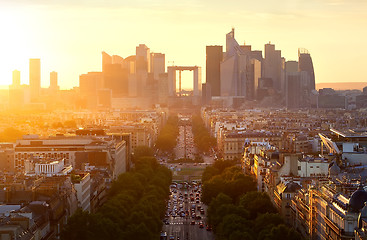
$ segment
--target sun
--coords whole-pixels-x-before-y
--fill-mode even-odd
[[[18,15],[14,15],[10,10],[5,8],[0,10],[0,30],[1,34],[0,43],[0,50],[1,54],[0,63],[0,85],[2,86],[11,84],[12,80],[12,71],[17,70],[21,71],[21,82],[25,82],[28,81],[28,60],[30,52],[30,47],[33,44],[29,42],[29,37],[30,29],[24,24],[25,18]]]

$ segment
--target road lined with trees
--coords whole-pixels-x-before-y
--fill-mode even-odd
[[[140,156],[140,158],[135,160],[135,167],[129,172],[120,175],[117,180],[113,183],[109,195],[109,200],[101,207],[97,213],[92,214],[79,210],[69,219],[67,224],[62,233],[62,239],[68,240],[101,239],[133,239],[137,240],[158,239],[162,228],[162,220],[165,214],[166,208],[166,203],[170,192],[169,187],[172,180],[172,172],[167,168],[159,164],[155,158],[150,157]]]
[[[162,129],[157,139],[156,144],[156,148],[164,152],[173,153],[173,150],[177,144],[177,138],[179,134],[178,121],[178,117],[176,116],[170,116],[168,119],[166,124]]]
[[[202,198],[203,202],[209,205],[208,212],[208,223],[212,226],[217,240],[241,240],[245,239],[252,240],[278,240],[298,240],[302,239],[301,235],[291,228],[287,227],[266,193],[257,192],[255,183],[252,178],[244,174],[240,167],[235,166],[235,162],[218,160],[212,166],[208,166],[204,171],[202,180],[203,186]]]
[[[192,118],[192,129],[194,136],[194,142],[197,148],[200,152],[209,152],[211,148],[216,146],[216,139],[210,135],[209,131],[208,130],[205,126],[200,116],[195,114]]]

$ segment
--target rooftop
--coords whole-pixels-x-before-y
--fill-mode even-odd
[[[334,133],[339,136],[346,138],[367,138],[367,129],[353,129],[339,130],[331,128],[330,131]]]

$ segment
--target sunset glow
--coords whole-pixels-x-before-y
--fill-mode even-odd
[[[0,48],[2,55],[0,66],[0,85],[11,84],[11,72],[15,69],[21,70],[21,83],[28,83],[28,59],[34,57],[41,58],[42,66],[42,86],[48,86],[50,71],[58,71],[61,88],[70,88],[78,85],[78,76],[84,72],[100,70],[100,52],[105,51],[125,57],[134,54],[135,45],[145,43],[152,51],[165,53],[167,66],[172,64],[167,61],[180,65],[192,65],[205,66],[205,45],[223,45],[225,40],[223,34],[233,27],[236,27],[236,37],[240,42],[244,41],[255,49],[263,50],[264,44],[270,41],[275,44],[278,49],[282,49],[282,55],[288,60],[296,60],[298,47],[306,47],[312,54],[314,59],[316,82],[340,82],[352,79],[357,82],[367,80],[363,72],[348,70],[362,67],[367,51],[364,46],[366,35],[365,27],[367,23],[366,2],[357,0],[348,1],[338,0],[307,1],[303,0],[282,1],[275,4],[269,0],[265,0],[255,3],[251,1],[191,1],[136,1],[127,3],[119,1],[87,1],[75,3],[73,1],[15,1],[5,0],[0,3],[0,28],[2,35]],[[191,86],[190,79],[185,79],[184,86]],[[205,79],[205,70],[202,77]]]

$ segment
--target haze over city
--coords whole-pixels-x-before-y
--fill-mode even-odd
[[[80,74],[90,71],[101,71],[100,52],[105,51],[125,57],[134,54],[135,46],[141,43],[146,44],[153,52],[162,52],[166,54],[166,65],[190,65],[205,66],[205,45],[223,45],[225,41],[223,34],[229,31],[232,27],[236,28],[236,37],[240,43],[244,41],[257,50],[264,50],[264,44],[270,42],[283,51],[282,55],[288,60],[297,60],[297,51],[299,47],[308,49],[313,57],[316,82],[366,82],[366,73],[355,69],[363,69],[364,61],[367,52],[365,45],[367,17],[365,13],[367,9],[367,3],[362,0],[324,0],[260,1],[179,1],[51,1],[15,1],[5,0],[0,3],[0,20],[4,23],[0,27],[2,34],[0,49],[2,56],[0,64],[0,85],[11,85],[12,71],[16,69],[21,71],[21,83],[28,83],[28,58],[41,58],[41,86],[48,86],[49,72],[56,71],[59,75],[59,84],[62,89],[68,89],[78,85],[78,78]],[[192,88],[191,75],[183,73],[183,88]]]
[[[365,71],[367,10],[367,0],[266,0],[254,1],[186,0],[0,0],[0,239],[45,240],[273,240],[367,240],[367,80]]]

